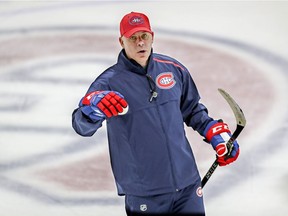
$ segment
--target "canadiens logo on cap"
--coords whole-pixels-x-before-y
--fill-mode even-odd
[[[136,16],[132,17],[129,21],[130,25],[139,25],[144,23],[144,22],[143,18],[138,16]]]
[[[124,36],[128,38],[135,33],[139,31],[142,31],[151,33],[153,35],[148,17],[145,14],[136,12],[132,12],[130,13],[125,15],[122,19],[120,23],[120,33],[121,37]]]

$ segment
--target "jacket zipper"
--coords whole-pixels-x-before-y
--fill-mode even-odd
[[[147,74],[146,75],[147,79],[149,84],[151,96],[149,100],[150,104],[152,102],[154,98],[156,99],[158,95],[157,91],[156,90],[156,84],[152,78],[151,75]]]
[[[171,150],[169,146],[167,135],[166,135],[162,120],[160,111],[158,105],[156,107],[159,117],[160,122],[161,124],[162,130],[164,133],[164,134],[166,141],[166,146],[168,153],[170,163],[171,173],[173,181],[173,186],[174,184],[175,191],[179,191],[178,187],[176,183],[176,179],[174,171],[175,170],[172,162],[171,154]]]
[[[173,182],[174,187],[176,191],[180,191],[179,190],[176,183],[176,176],[175,178],[173,163],[172,165],[171,151],[169,147],[167,135],[166,135],[162,120],[160,111],[158,105],[156,107],[158,114],[162,130],[164,134],[166,141],[166,145],[168,153],[170,164],[171,171]],[[156,103],[156,99],[158,95],[158,94],[156,90],[156,84],[151,76],[152,75],[146,74],[147,79],[149,83],[150,90],[151,96],[149,102],[151,103],[154,98]]]

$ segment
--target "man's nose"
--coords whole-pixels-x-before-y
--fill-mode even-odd
[[[141,47],[144,45],[144,41],[141,39],[140,39],[137,45]]]

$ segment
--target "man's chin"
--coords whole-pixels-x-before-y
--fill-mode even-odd
[[[136,59],[134,59],[136,62],[142,66],[146,66],[148,58],[146,56],[144,57],[139,57]]]

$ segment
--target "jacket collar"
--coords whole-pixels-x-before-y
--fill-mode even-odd
[[[126,54],[124,49],[123,48],[119,54],[118,58],[118,62],[117,63],[121,65],[121,66],[129,71],[143,75],[146,75],[147,71],[147,68],[150,67],[151,62],[150,60],[153,54],[153,50],[152,48],[151,54],[148,60],[148,63],[146,68],[144,68],[134,60],[131,60],[127,58]]]

